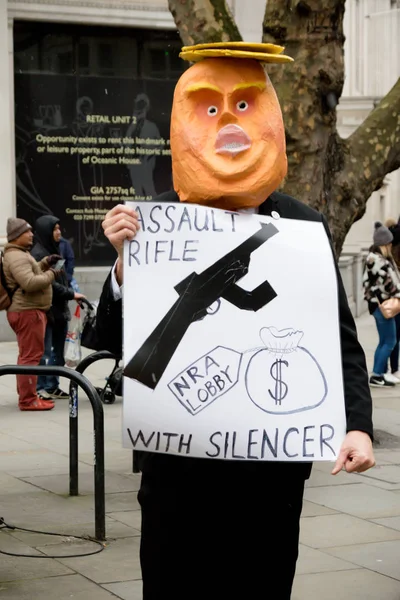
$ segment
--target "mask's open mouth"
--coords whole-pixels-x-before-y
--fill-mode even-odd
[[[220,154],[227,154],[233,156],[251,148],[251,140],[244,130],[238,125],[231,124],[222,128],[218,133],[215,145],[216,152]]]

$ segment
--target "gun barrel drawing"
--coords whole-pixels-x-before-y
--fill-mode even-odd
[[[192,273],[174,287],[179,297],[125,367],[124,376],[137,380],[151,389],[155,389],[186,332],[191,324],[206,317],[208,307],[222,298],[242,310],[257,311],[278,296],[267,280],[250,292],[236,285],[248,272],[252,253],[279,232],[273,224],[262,223],[260,229],[243,242],[200,273]]]

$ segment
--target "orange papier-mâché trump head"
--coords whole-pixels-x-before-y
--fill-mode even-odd
[[[287,173],[287,164],[284,128],[280,106],[274,89],[264,69],[263,62],[287,62],[292,59],[280,54],[282,47],[265,44],[214,44],[183,49],[181,57],[197,62],[181,75],[175,90],[171,121],[171,150],[174,188],[181,201],[208,205],[232,210],[259,206],[281,183]],[[263,52],[248,51],[250,47]]]

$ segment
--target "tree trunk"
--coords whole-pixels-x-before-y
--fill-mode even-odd
[[[288,174],[283,187],[284,191],[326,214],[331,225],[331,212],[336,201],[332,194],[333,180],[344,165],[345,144],[338,138],[336,127],[336,105],[341,94],[344,80],[343,32],[344,0],[287,0],[268,0],[264,21],[264,42],[274,41],[285,46],[285,52],[294,58],[294,63],[282,66],[272,65],[268,68],[282,107],[286,132],[288,163]],[[332,235],[335,239],[337,233],[333,227]]]
[[[364,215],[367,201],[373,191],[380,187],[386,174],[400,167],[400,80],[348,140],[342,140],[338,135],[336,125],[336,109],[344,83],[343,24],[345,0],[268,0],[265,13],[263,41],[285,45],[286,53],[295,59],[294,63],[282,65],[268,65],[268,70],[281,104],[285,123],[289,172],[281,189],[325,214],[331,229],[336,255],[339,256],[346,236],[352,224]],[[224,0],[169,0],[169,5],[184,45],[216,41],[241,40],[240,34]]]
[[[400,168],[400,78],[392,89],[351,136],[344,143],[344,162],[342,170],[337,173],[332,184],[332,196],[336,202],[332,205],[334,210],[329,214],[330,225],[336,232],[336,252],[339,253],[346,235],[352,224],[364,215],[369,197],[373,192],[381,187],[386,174]]]
[[[294,64],[282,66],[272,65],[269,70],[283,110],[286,132],[288,160],[288,175],[283,186],[284,191],[298,198],[326,215],[332,233],[336,255],[339,256],[346,236],[353,223],[365,214],[366,203],[372,192],[381,186],[385,175],[400,166],[400,80],[378,106],[348,140],[343,140],[337,135],[336,120],[336,106],[341,95],[344,78],[343,46],[344,42],[343,27],[345,0],[268,0],[264,21],[264,41],[273,41],[286,47],[285,52],[295,59]]]
[[[169,0],[168,4],[181,38],[184,45],[192,45],[200,43],[204,43],[224,41],[240,41],[242,38],[231,13],[228,8],[224,0]]]

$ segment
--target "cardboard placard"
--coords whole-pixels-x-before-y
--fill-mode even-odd
[[[124,260],[124,444],[127,448],[213,459],[304,461],[335,460],[345,435],[345,417],[337,294],[337,282],[331,248],[322,223],[268,217],[254,214],[238,213],[183,203],[174,204],[147,202],[130,205],[139,212],[141,230],[132,242],[126,242]]]

